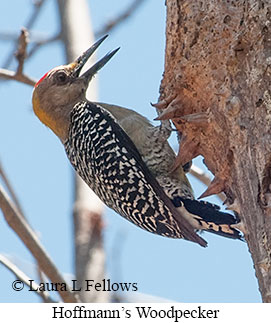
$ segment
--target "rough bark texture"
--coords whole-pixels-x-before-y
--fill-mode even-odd
[[[235,207],[240,209],[240,215],[246,231],[245,236],[253,259],[260,290],[264,302],[271,302],[271,135],[270,131],[271,121],[271,93],[270,89],[271,71],[271,2],[266,0],[230,1],[166,0],[167,14],[165,74],[161,86],[161,98],[166,99],[167,107],[164,117],[172,118],[176,126],[183,136],[180,145],[179,162],[184,163],[198,155],[204,156],[205,163],[215,176],[215,180],[211,186],[209,192],[225,191],[230,203],[235,202]]]

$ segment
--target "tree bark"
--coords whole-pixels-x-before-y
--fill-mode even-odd
[[[271,3],[267,0],[229,1],[167,0],[166,52],[165,71],[160,90],[161,97],[164,101],[163,117],[173,119],[175,125],[182,135],[177,161],[182,164],[199,155],[203,156],[206,164],[215,177],[207,192],[212,194],[224,191],[229,202],[234,203],[236,210],[240,210],[240,216],[245,229],[245,237],[252,256],[262,298],[264,302],[271,302],[271,144],[271,93],[270,89],[271,73]]]

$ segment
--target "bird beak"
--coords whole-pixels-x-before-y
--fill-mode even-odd
[[[94,75],[112,58],[120,48],[118,48],[112,51],[107,54],[90,68],[79,78],[81,78],[85,79],[88,83]]]
[[[75,60],[76,61],[71,64],[72,69],[72,73],[71,75],[75,77],[79,77],[80,72],[85,64],[91,56],[101,44],[108,36],[109,35],[106,35],[100,39],[96,42],[86,51]],[[91,78],[113,57],[119,49],[120,48],[117,48],[107,54],[90,68],[84,73],[80,77],[80,78],[85,80],[90,83]]]

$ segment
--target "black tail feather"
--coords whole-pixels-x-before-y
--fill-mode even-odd
[[[190,213],[196,215],[195,220],[197,220],[201,226],[203,221],[208,224],[208,228],[206,231],[214,233],[229,238],[243,240],[243,236],[241,232],[232,226],[238,224],[240,221],[239,217],[235,217],[234,215],[224,212],[220,211],[220,207],[214,204],[205,201],[201,201],[190,199],[184,198],[179,196],[173,198],[173,203],[176,207],[180,207],[184,205],[185,209]],[[230,230],[225,230],[225,224],[229,229]]]

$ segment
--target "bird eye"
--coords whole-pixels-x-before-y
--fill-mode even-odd
[[[63,71],[59,71],[56,75],[56,79],[57,83],[61,84],[65,84],[67,82],[67,78],[68,78],[66,73]]]

